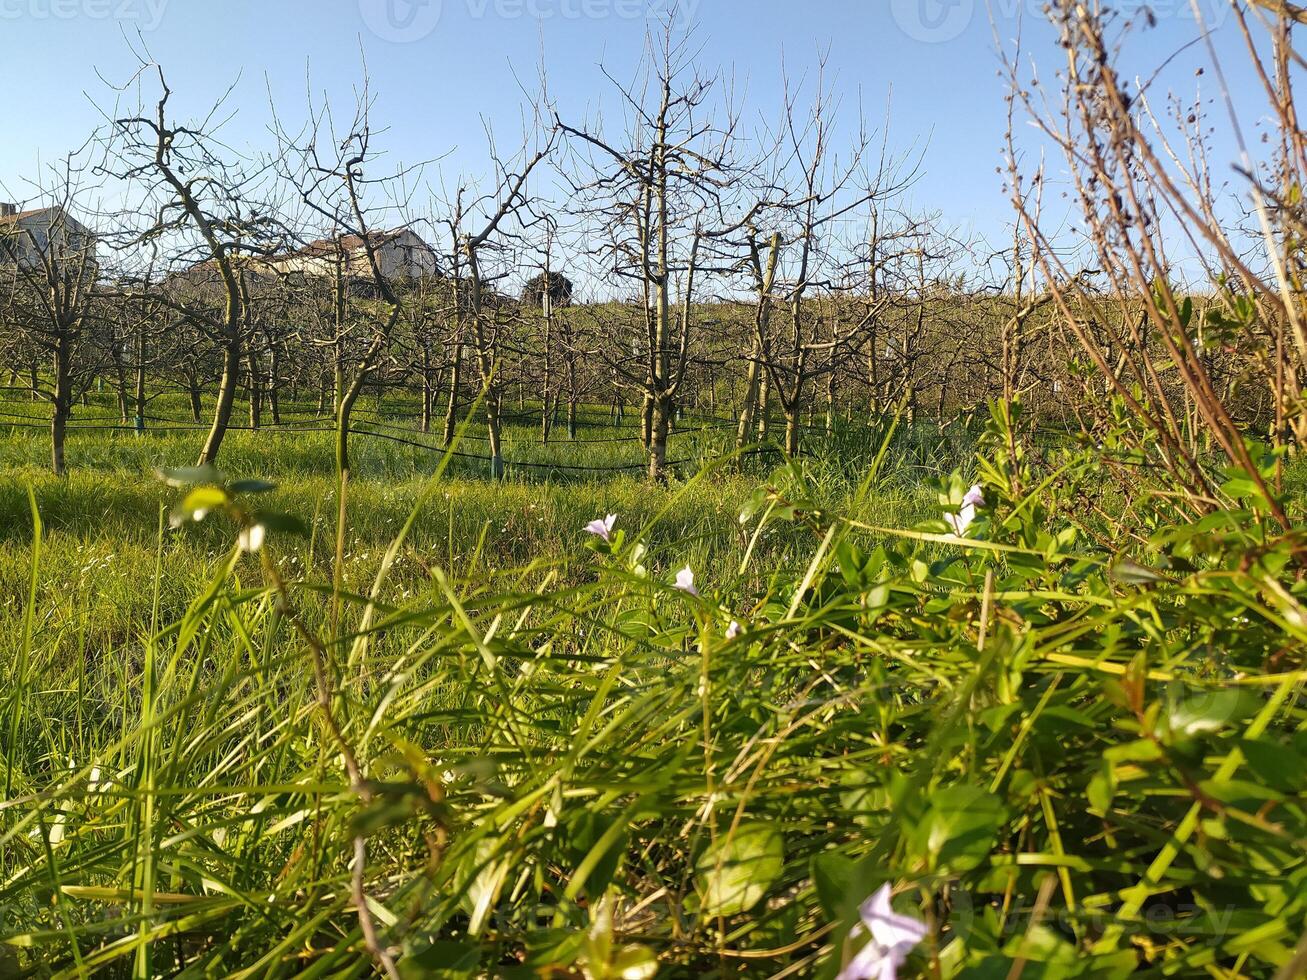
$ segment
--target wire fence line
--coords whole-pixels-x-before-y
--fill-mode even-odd
[[[130,432],[136,434],[194,433],[207,430],[208,424],[152,415],[141,418],[154,424],[145,429],[121,421],[121,416],[97,416],[70,422],[66,432]],[[417,434],[389,423],[377,422],[364,417],[356,419],[357,425],[350,428],[351,436],[369,437],[425,450],[440,455],[488,464],[492,463],[492,457],[455,450],[416,439],[356,426],[375,426]],[[270,435],[318,433],[336,433],[336,426],[316,424],[335,421],[330,415],[276,422],[263,422],[256,426],[232,423],[226,427],[231,431],[265,432]],[[602,466],[545,461],[505,460],[501,461],[505,468],[570,472],[609,473],[642,472],[648,468],[647,461]],[[667,461],[668,467],[679,468],[692,464],[706,465],[726,459],[780,453],[775,447],[757,447],[743,451],[686,457]],[[20,421],[0,422],[0,429],[48,430],[50,422],[39,417],[0,411],[0,418]],[[569,440],[556,445],[578,446],[641,441],[639,436],[590,440]],[[672,435],[685,436],[701,433],[702,429],[679,430]]]
[[[395,422],[422,418],[424,413],[385,408],[379,401],[375,411],[358,405],[353,411],[350,435],[393,443],[490,466],[495,462],[490,455],[447,448],[422,438],[428,434]],[[149,413],[124,419],[121,413],[71,418],[66,427],[68,434],[94,432],[130,432],[137,435],[205,432],[211,424],[196,419]],[[319,409],[290,407],[277,411],[276,419],[253,425],[232,422],[226,427],[232,431],[258,431],[273,435],[284,434],[335,433],[337,429],[335,414]],[[556,461],[500,459],[506,469],[571,473],[633,473],[648,470],[647,458],[634,462],[597,465]],[[678,442],[695,435],[738,430],[738,417],[682,408],[670,436]],[[766,445],[740,450],[696,453],[667,461],[666,465],[678,470],[690,465],[705,466],[725,459],[784,454],[777,446]],[[554,424],[567,433],[566,438],[542,441],[541,446],[584,447],[644,444],[644,438],[638,433],[591,438],[578,438],[565,420],[555,418]],[[26,413],[0,410],[0,430],[39,429],[49,431],[50,418]],[[574,420],[587,429],[612,428],[623,422],[609,410],[604,417],[589,410],[604,407],[588,404],[580,406],[585,414]],[[484,414],[476,411],[461,422],[465,429],[459,438],[461,442],[487,443],[490,436],[466,431],[467,426],[486,422]],[[837,431],[874,433],[884,428],[870,420],[839,419]],[[507,412],[500,415],[501,422],[541,426],[544,420],[540,412]],[[795,421],[802,431],[829,433],[832,425]],[[430,411],[425,418],[434,421],[437,415]]]

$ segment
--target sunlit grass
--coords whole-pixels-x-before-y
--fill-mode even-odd
[[[721,462],[657,488],[622,472],[583,479],[516,476],[497,484],[430,451],[359,437],[340,553],[330,433],[231,432],[222,465],[231,478],[269,478],[277,488],[169,526],[182,493],[155,479],[152,468],[193,462],[195,434],[75,433],[67,478],[46,475],[39,432],[0,436],[0,635],[6,804],[0,811],[0,975],[342,977],[380,974],[394,961],[402,976],[831,976],[849,953],[857,903],[885,882],[928,933],[904,975],[934,976],[937,954],[960,976],[1008,975],[1023,960],[1047,977],[1082,959],[1114,975],[1240,957],[1239,933],[1166,902],[1182,889],[1202,909],[1223,901],[1275,936],[1257,947],[1257,964],[1282,962],[1296,933],[1293,912],[1269,919],[1259,895],[1302,871],[1296,777],[1265,762],[1293,755],[1301,676],[1264,669],[1268,651],[1301,651],[1307,614],[1287,590],[1273,612],[1248,600],[1235,557],[1196,555],[1193,579],[1138,568],[1136,585],[1110,574],[1115,551],[1076,540],[1079,503],[1061,502],[1059,516],[1018,503],[1002,454],[992,457],[975,547],[948,541],[938,495],[958,501],[977,469],[971,435],[905,425],[885,447],[865,431],[826,438],[795,468],[763,458]],[[308,534],[272,533],[257,554],[233,546],[252,509],[298,516]],[[1146,877],[1162,882],[1119,921],[1105,900]],[[1182,848],[1167,845],[1202,800],[1221,801]],[[1034,903],[1055,907],[1059,929],[1027,945]],[[618,515],[612,548],[582,529],[607,512]],[[517,426],[509,445],[544,453],[534,427]],[[1143,668],[1147,709],[1131,707],[1131,678]],[[1100,492],[1087,462],[1067,481]],[[1254,761],[1229,783],[1235,745]],[[672,587],[688,564],[701,596]],[[1254,530],[1246,542],[1259,556],[1276,547]],[[597,466],[627,450],[591,450]]]

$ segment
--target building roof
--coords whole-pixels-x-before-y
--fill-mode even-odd
[[[53,208],[38,208],[16,213],[12,215],[0,215],[0,223],[15,223],[30,217],[36,216],[49,211],[56,210]]]
[[[0,227],[16,225],[30,218],[35,218],[45,215],[51,215],[49,224],[53,226],[58,223],[68,223],[74,233],[86,232],[93,235],[94,233],[66,211],[61,205],[31,209],[11,215],[0,215]]]
[[[342,253],[351,254],[364,248],[364,237],[354,234],[348,234],[333,238],[316,240],[295,251],[279,257],[279,259],[306,257],[326,257]],[[394,230],[369,232],[368,238],[373,248],[378,248],[410,232],[406,227]]]
[[[64,209],[57,205],[52,208],[32,208],[28,210],[22,210],[16,214],[0,214],[0,225],[15,225],[19,222],[53,212],[58,213],[59,218],[67,218],[67,220],[75,220]]]

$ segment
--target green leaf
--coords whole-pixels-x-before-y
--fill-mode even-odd
[[[1113,763],[1130,762],[1136,763],[1157,761],[1163,757],[1163,751],[1158,744],[1148,739],[1141,739],[1109,747],[1103,754],[1103,758]]]
[[[1111,568],[1110,575],[1113,580],[1125,585],[1147,585],[1162,582],[1166,580],[1164,576],[1129,559],[1125,559],[1119,562]]]
[[[206,513],[223,508],[229,503],[230,499],[224,490],[216,486],[198,486],[188,492],[175,512],[183,516],[187,519],[201,519]]]
[[[528,976],[533,979],[543,975],[548,976],[555,968],[564,969],[572,967],[582,955],[586,945],[586,933],[562,928],[553,928],[529,932],[526,937],[526,954],[524,959],[522,976]]]
[[[1170,704],[1167,719],[1171,734],[1183,737],[1191,737],[1218,732],[1239,723],[1257,710],[1262,701],[1255,693],[1238,689],[1227,689],[1211,691],[1193,690],[1175,697]]]
[[[707,916],[728,916],[749,910],[761,901],[784,869],[784,843],[782,834],[772,825],[755,823],[741,825],[733,835],[725,836],[702,854],[696,864],[698,886],[702,901],[701,911]]]
[[[310,530],[301,519],[292,515],[274,512],[261,512],[255,515],[255,522],[264,526],[267,531],[304,536],[308,536]]]
[[[419,952],[407,953],[396,963],[400,976],[405,980],[460,980],[473,976],[480,964],[480,951],[477,946],[451,941],[432,941]]]
[[[1307,758],[1292,747],[1266,738],[1241,740],[1240,745],[1250,769],[1265,783],[1273,788],[1286,793],[1297,793],[1307,782]]]
[[[627,836],[624,830],[616,835],[609,833],[617,821],[605,815],[588,809],[579,812],[567,826],[566,840],[569,847],[569,863],[575,868],[581,866],[599,846],[604,848],[590,868],[582,892],[589,896],[601,896],[606,891],[616,872],[625,850]]]
[[[1105,759],[1104,763],[1099,772],[1092,777],[1086,789],[1086,797],[1090,804],[1090,812],[1100,816],[1105,816],[1110,809],[1118,784],[1115,767]]]
[[[197,467],[161,468],[155,470],[156,476],[171,487],[180,488],[204,484],[221,485],[223,481],[220,472],[210,464],[205,464]]]
[[[960,784],[935,791],[929,798],[924,818],[911,834],[910,842],[913,855],[929,870],[956,873],[974,869],[984,862],[992,848],[999,828],[1006,820],[1006,810],[997,797],[985,790],[968,784]]]
[[[256,479],[248,479],[234,482],[230,487],[230,491],[234,494],[257,494],[266,493],[276,489],[277,485],[272,482]]]
[[[615,980],[649,980],[658,973],[658,959],[649,947],[636,944],[630,944],[619,949],[607,968],[606,976]]]

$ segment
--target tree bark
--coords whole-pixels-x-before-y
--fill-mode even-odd
[[[134,415],[134,423],[137,434],[142,433],[145,427],[146,385],[145,342],[145,330],[143,324],[138,330],[136,340],[136,355],[134,397],[135,410]]]
[[[270,410],[273,424],[279,426],[281,422],[280,413],[280,361],[278,345],[273,344],[270,351],[270,371],[266,386],[268,406]]]
[[[463,346],[460,335],[456,334],[455,347],[448,388],[449,398],[445,413],[443,433],[443,442],[446,447],[450,446],[453,440],[457,424],[460,391],[462,380],[463,354]]]
[[[213,421],[198,461],[200,465],[215,465],[218,459],[222,443],[230,423],[241,372],[242,348],[239,336],[229,337],[223,351],[223,370],[220,382]]]
[[[258,430],[261,424],[262,402],[262,382],[255,353],[251,350],[247,357],[247,370],[249,401],[249,425],[252,430]]]
[[[741,407],[735,442],[736,452],[742,452],[749,443],[753,432],[756,410],[760,392],[760,362],[761,354],[755,342],[747,369],[745,393]]]
[[[433,400],[431,370],[430,365],[430,351],[424,342],[422,353],[421,371],[422,379],[422,401],[420,421],[420,430],[424,435],[430,432],[432,417],[432,404]]]
[[[662,484],[667,483],[667,447],[674,410],[674,402],[670,397],[664,396],[653,401],[650,423],[649,462],[648,476],[651,481]]]
[[[202,420],[202,412],[201,389],[196,374],[192,372],[187,377],[187,383],[190,407],[193,422],[199,424]]]
[[[51,461],[53,474],[60,477],[66,475],[65,454],[65,445],[67,422],[72,407],[71,374],[69,360],[70,354],[68,338],[61,330],[55,346],[53,362],[54,383],[52,421],[51,425],[52,447]]]

